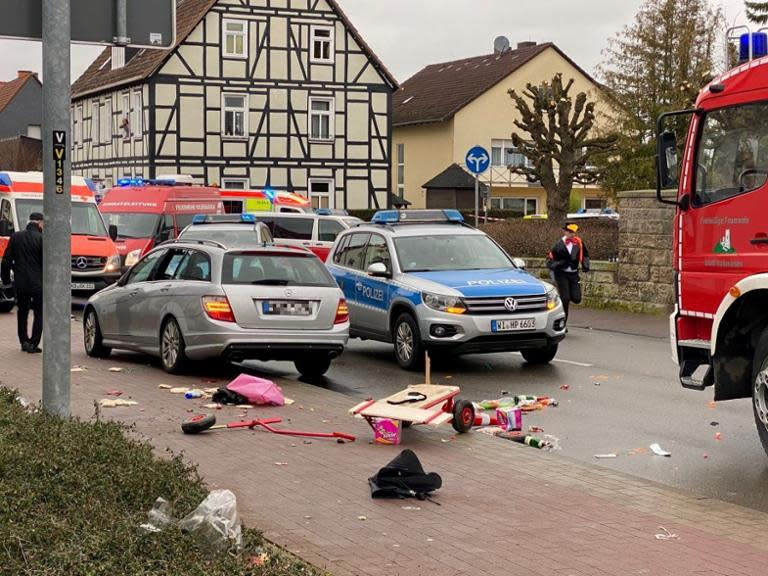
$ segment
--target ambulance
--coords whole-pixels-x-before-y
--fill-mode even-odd
[[[118,232],[116,243],[122,262],[123,270],[129,268],[157,244],[177,237],[182,230],[191,223],[197,214],[213,215],[224,214],[224,209],[218,188],[198,186],[178,182],[174,179],[150,180],[125,178],[118,181],[118,185],[106,191],[99,208],[107,223],[117,226]]]
[[[226,213],[244,213],[267,212],[292,213],[314,213],[310,200],[303,196],[292,192],[277,191],[267,188],[263,190],[233,190],[221,189],[221,195]]]
[[[89,180],[73,174],[71,184],[72,213],[71,218],[71,253],[72,293],[92,293],[113,283],[120,277],[120,259],[114,240],[117,231],[113,228],[108,229],[98,210],[95,200],[96,186]],[[43,212],[43,174],[39,172],[7,172],[0,172],[0,259],[5,251],[11,234],[25,228],[32,212]],[[8,312],[14,307],[13,291],[10,286],[0,286],[0,312]]]

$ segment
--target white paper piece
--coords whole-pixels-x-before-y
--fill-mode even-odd
[[[657,529],[664,531],[655,535],[656,540],[666,540],[679,539],[678,535],[670,532],[669,530],[662,526]]]
[[[650,447],[654,454],[664,457],[671,457],[671,452],[668,452],[662,449],[658,443],[653,443]]]
[[[598,459],[612,459],[617,458],[617,454],[615,453],[609,453],[605,454],[596,454],[594,457]]]

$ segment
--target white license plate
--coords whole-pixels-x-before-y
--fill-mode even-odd
[[[492,332],[503,332],[527,330],[532,330],[536,328],[536,322],[534,318],[520,318],[522,319],[504,320],[496,320],[492,321],[491,326]]]
[[[84,291],[95,290],[95,283],[80,283],[72,282],[71,285],[71,290],[76,291]]]
[[[263,314],[268,315],[297,316],[310,316],[312,313],[312,306],[310,302],[292,301],[264,301],[262,304],[262,310]]]

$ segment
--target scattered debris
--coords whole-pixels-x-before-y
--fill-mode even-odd
[[[619,456],[615,453],[607,453],[603,454],[598,454],[593,456],[597,459],[614,459],[618,457]]]
[[[186,391],[184,395],[186,399],[197,399],[201,398],[205,396],[205,394],[202,390],[196,389]]]
[[[434,539],[432,538],[427,538],[427,540],[426,538],[427,542],[434,542]]]
[[[274,464],[277,466],[286,466],[289,464],[286,462],[275,462]]]
[[[87,371],[87,367],[83,366],[75,366],[71,368],[70,372],[73,373],[79,373]]]
[[[657,528],[663,532],[661,533],[657,533],[654,537],[658,540],[666,540],[679,539],[678,535],[670,532],[669,530],[662,526],[660,526]]]
[[[716,432],[714,436],[715,440],[719,441],[722,440],[722,433],[720,432]]]
[[[668,452],[662,449],[658,443],[653,443],[650,447],[654,454],[664,457],[671,457],[671,452]]]
[[[232,540],[239,550],[242,544],[242,530],[236,505],[236,497],[230,490],[214,490],[205,498],[195,510],[179,522],[179,528],[196,536],[203,542],[215,548],[225,548]]]
[[[293,405],[295,402],[295,400],[288,398],[284,398],[284,405],[289,406],[289,405]]]
[[[310,515],[305,515],[304,518],[305,519],[310,520],[308,519],[312,519],[312,516]]]
[[[207,394],[211,395],[215,394],[218,390],[218,388],[205,388],[203,391]]]
[[[531,433],[543,433],[544,431],[545,430],[541,427],[537,426],[529,426],[528,428],[528,432]]]
[[[712,401],[708,402],[708,407],[711,409],[715,409],[716,407],[716,403],[715,401]]]
[[[172,388],[172,386],[165,384],[162,384],[158,385],[159,390],[160,389],[171,390]]]
[[[148,522],[140,525],[141,528],[150,532],[160,532],[173,523],[172,510],[171,504],[162,497],[158,497],[153,506],[148,513]]]
[[[356,518],[360,521],[366,521],[367,519],[367,517],[363,515],[361,515]]]
[[[559,390],[568,391],[570,387],[570,385],[568,384],[562,384],[559,388],[561,389]]]
[[[111,367],[107,370],[110,372],[115,373],[119,373],[124,371],[125,370],[121,367]]]
[[[710,426],[715,427],[719,426],[720,424],[720,423],[716,421],[712,421],[711,423],[710,421]]]
[[[221,404],[213,403],[209,404],[202,405],[204,406],[202,407],[208,409],[213,410],[220,410],[224,407]]]
[[[101,399],[98,403],[100,407],[104,408],[127,407],[138,405],[138,402],[131,400],[126,400],[118,398],[114,399]]]
[[[249,560],[250,566],[258,567],[263,566],[269,559],[269,555],[265,552],[256,555],[252,555]]]
[[[173,394],[177,394],[181,395],[184,394],[190,390],[190,388],[186,387],[177,387],[173,388],[170,388],[170,392]]]
[[[120,396],[124,393],[122,391],[118,390],[117,390],[106,391],[106,395],[111,396]]]
[[[213,396],[214,401],[222,404],[284,406],[285,400],[281,388],[271,381],[246,374],[241,374],[224,387],[217,389]]]
[[[417,511],[421,510],[421,507],[417,506],[402,506],[401,508],[404,510],[413,510]]]
[[[408,498],[415,497],[420,500],[430,500],[432,492],[442,487],[442,479],[436,472],[426,473],[417,456],[412,450],[406,449],[393,459],[368,480],[372,498]]]

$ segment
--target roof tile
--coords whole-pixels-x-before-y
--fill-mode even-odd
[[[20,73],[18,77],[10,81],[4,82],[0,82],[0,113],[4,110],[22,89],[30,78],[34,78],[37,79],[37,74],[30,72],[24,73]]]

